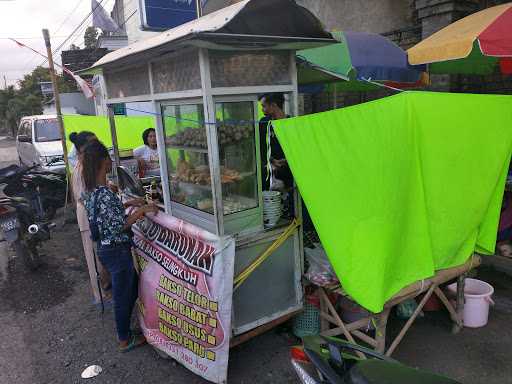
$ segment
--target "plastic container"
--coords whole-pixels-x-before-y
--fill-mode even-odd
[[[490,304],[495,305],[491,297],[494,292],[494,288],[489,284],[483,281],[475,279],[467,278],[465,281],[465,288],[464,290],[465,302],[463,315],[464,327],[476,328],[485,326],[488,322],[489,306]],[[457,289],[457,283],[453,283],[447,287],[452,295],[456,295]]]
[[[307,297],[305,302],[303,311],[293,318],[293,326],[292,330],[295,336],[301,338],[308,336],[312,336],[319,335],[321,330],[320,321],[319,299],[312,295]]]

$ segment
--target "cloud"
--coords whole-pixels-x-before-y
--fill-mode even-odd
[[[30,72],[44,60],[34,53],[26,49],[21,48],[6,38],[10,37],[19,38],[21,42],[41,52],[46,53],[42,32],[42,28],[48,28],[52,37],[52,49],[58,47],[66,38],[90,12],[90,0],[53,0],[49,1],[33,0],[0,1],[0,86],[3,87],[3,75],[8,79],[8,84],[13,84],[24,76],[22,75]],[[83,44],[83,30],[91,24],[91,16],[79,30],[64,46],[66,50],[73,42],[77,45]],[[109,12],[112,8],[115,0],[104,0],[103,4]],[[54,60],[60,63],[60,53]],[[73,14],[69,15],[76,8]],[[69,17],[68,21],[62,24]]]

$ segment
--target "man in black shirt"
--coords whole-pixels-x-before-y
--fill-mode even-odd
[[[263,190],[270,190],[270,176],[268,175],[267,162],[268,159],[267,132],[270,134],[270,161],[275,179],[281,180],[284,184],[285,189],[293,188],[293,177],[285,157],[284,152],[274,132],[272,125],[268,126],[270,120],[277,120],[289,117],[283,112],[284,102],[284,98],[283,94],[277,93],[266,94],[260,97],[260,101],[262,105],[263,113],[266,115],[259,121],[260,155],[262,166],[262,182]]]

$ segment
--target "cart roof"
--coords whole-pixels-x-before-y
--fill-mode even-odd
[[[194,46],[225,50],[258,50],[265,49],[296,50],[323,45],[335,42],[316,17],[306,9],[298,5],[292,0],[244,0],[190,22],[164,32],[154,37],[140,41],[110,53],[99,60],[90,68],[81,72],[92,73],[97,69],[106,67],[123,65],[148,60],[178,50],[187,46]]]

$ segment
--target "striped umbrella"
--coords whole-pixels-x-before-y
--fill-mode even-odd
[[[429,72],[440,74],[471,74],[484,75],[493,73],[498,65],[502,74],[512,74],[512,2],[480,11],[457,21],[427,38],[408,50],[409,63],[414,65],[421,64],[429,64]]]

